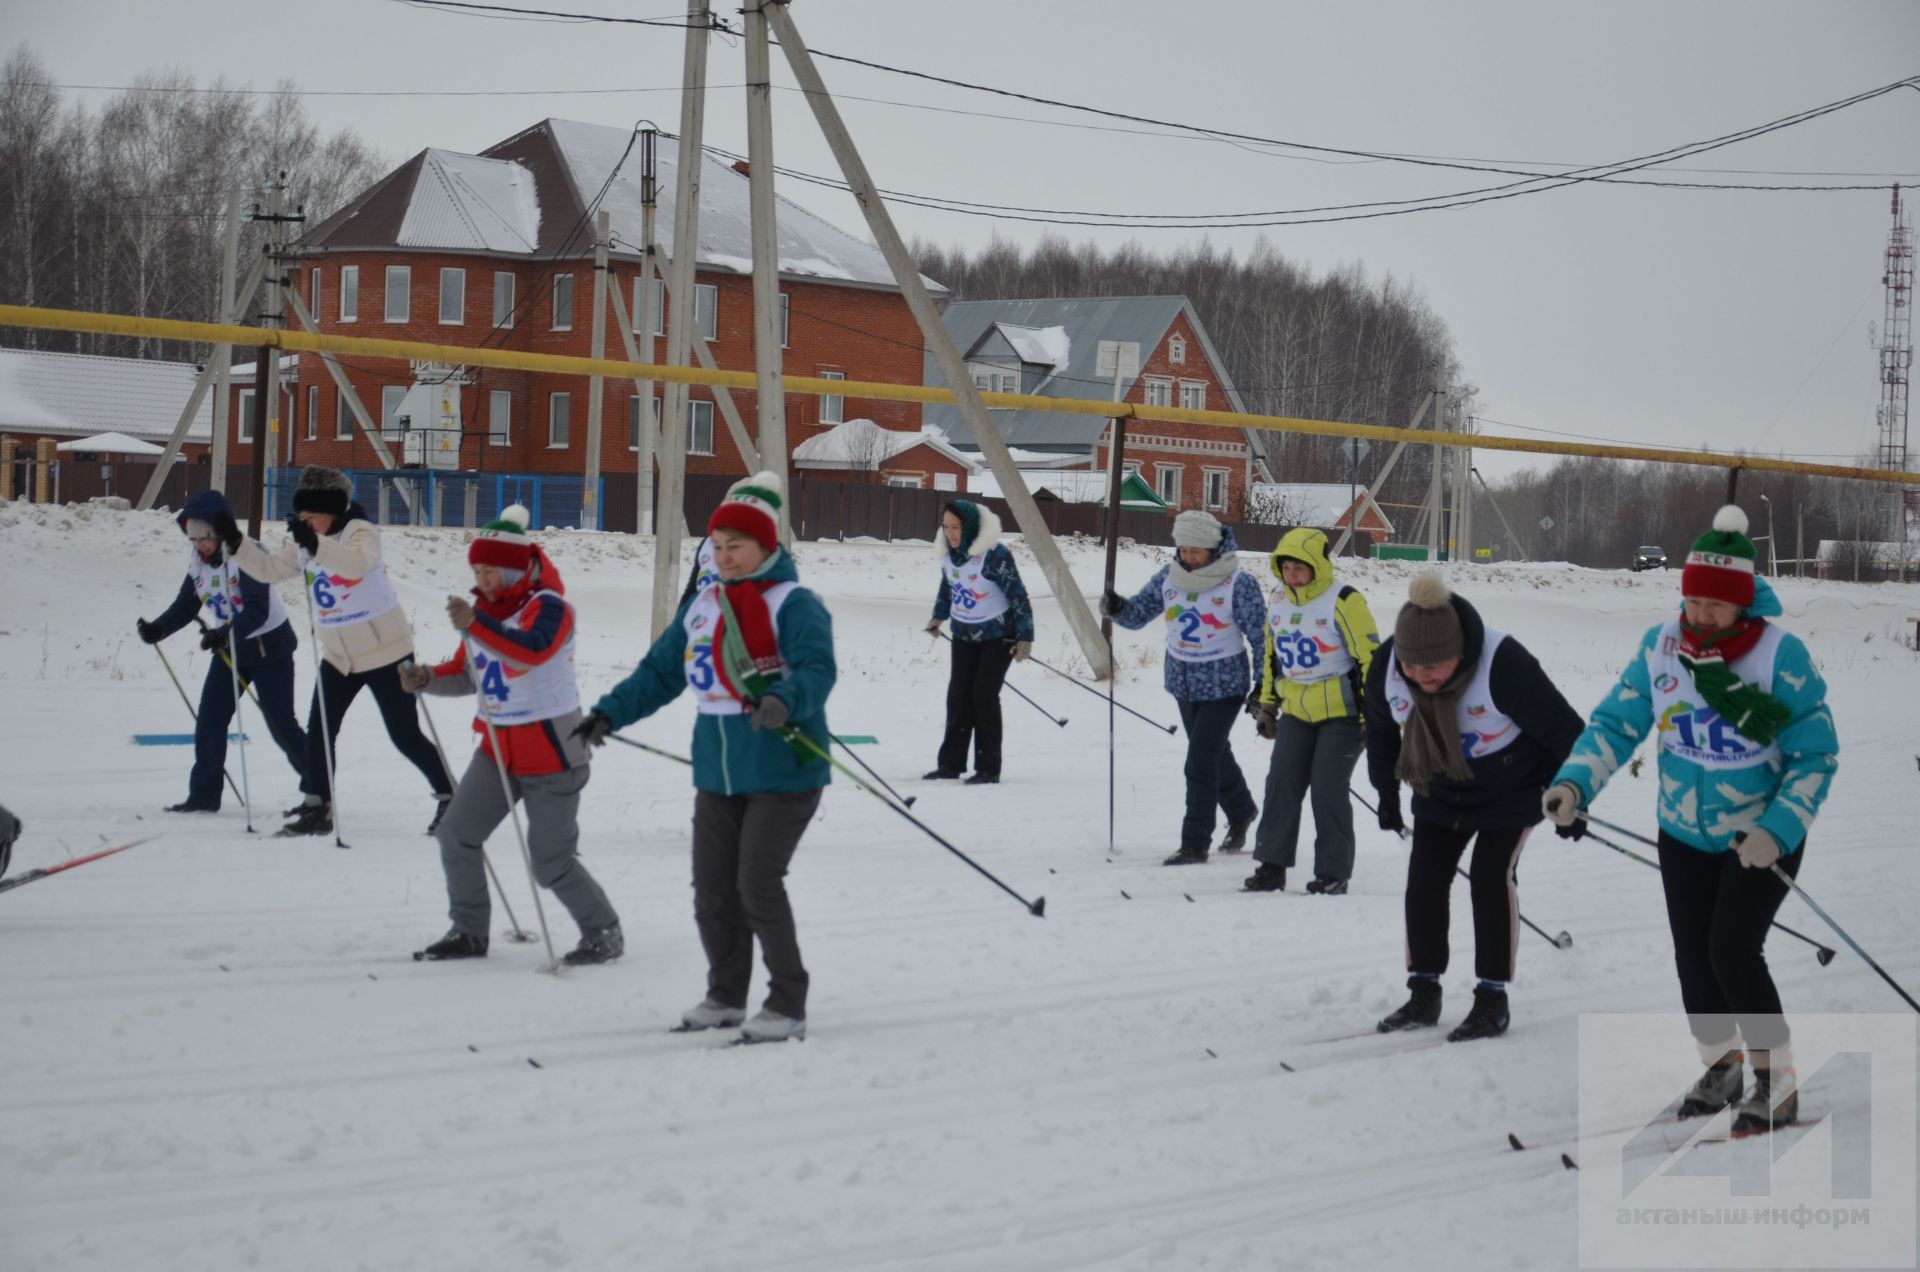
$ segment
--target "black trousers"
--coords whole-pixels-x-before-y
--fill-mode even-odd
[[[228,727],[234,715],[233,672],[217,653],[209,663],[200,698],[195,733],[195,760],[189,779],[189,801],[218,808],[224,792],[224,765],[228,748]],[[250,684],[259,698],[258,716],[264,717],[267,731],[295,771],[302,779],[309,741],[298,725],[294,704],[294,675],[292,653],[238,670],[243,693]]]
[[[693,883],[696,924],[709,962],[708,997],[725,1006],[745,1008],[749,992],[754,942],[758,939],[768,975],[767,1008],[790,1018],[805,1019],[810,978],[801,957],[793,915],[784,880],[801,837],[818,808],[823,792],[817,788],[798,792],[761,792],[731,796],[697,790],[693,818]]]
[[[304,792],[330,802],[332,793],[326,748],[331,748],[336,766],[339,758],[336,742],[345,712],[363,687],[371,690],[392,743],[427,778],[437,796],[452,797],[453,782],[431,740],[421,730],[414,696],[400,684],[399,663],[346,675],[323,659],[307,728],[308,746]],[[324,698],[325,731],[320,726]]]
[[[1778,993],[1766,963],[1763,946],[1773,919],[1790,889],[1770,871],[1745,868],[1733,852],[1707,853],[1690,847],[1661,832],[1658,851],[1683,1005],[1696,1040],[1709,1047],[1733,1040],[1736,1028],[1748,1049],[1765,1050],[1791,1041]],[[1805,849],[1780,857],[1781,870],[1796,878]]]
[[[936,759],[940,770],[965,771],[970,739],[973,747],[976,773],[996,778],[1001,773],[1003,731],[1000,692],[1011,662],[1012,646],[1003,640],[969,641],[954,639],[951,643],[950,679],[947,693],[945,734]]]
[[[1531,828],[1460,830],[1418,818],[1414,819],[1405,900],[1408,964],[1409,972],[1437,976],[1446,972],[1449,962],[1450,895],[1456,870],[1470,840],[1474,848],[1468,869],[1474,921],[1476,975],[1483,980],[1506,982],[1514,980],[1519,926],[1515,872],[1520,852]]]
[[[1182,851],[1210,849],[1217,808],[1225,812],[1230,826],[1252,823],[1259,810],[1229,743],[1230,731],[1243,708],[1242,698],[1237,697],[1197,702],[1178,701],[1179,710],[1189,741],[1184,771],[1186,796],[1180,843]]]

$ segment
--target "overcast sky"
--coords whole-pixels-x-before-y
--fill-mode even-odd
[[[1199,0],[796,0],[790,12],[812,48],[1128,113],[1331,147],[1476,160],[1598,164],[1723,135],[1920,73],[1920,3],[1642,3]],[[1166,249],[1202,238],[1242,251],[1263,233],[1287,256],[1319,272],[1348,262],[1413,280],[1449,325],[1484,416],[1512,425],[1635,443],[1763,450],[1843,461],[1873,443],[1878,384],[1868,325],[1882,316],[1881,258],[1890,222],[1888,194],[1662,190],[1586,183],[1537,195],[1418,215],[1263,229],[1056,229]],[[122,85],[143,70],[173,69],[259,88],[295,78],[323,127],[353,127],[398,162],[426,146],[476,151],[548,116],[678,129],[683,32],[669,29],[480,19],[383,0],[257,0],[242,6],[203,0],[0,0],[0,39],[30,42],[63,84]],[[1384,161],[1354,160],[1178,135],[837,63],[821,66],[877,181],[890,188],[996,204],[1150,214],[1235,212],[1410,198],[1487,186],[1512,178]],[[1920,91],[1908,90],[1680,163],[1690,180],[1920,185]],[[745,152],[741,46],[716,38],[709,57],[708,143]],[[976,246],[996,234],[1030,243],[1048,227],[900,206],[902,232]],[[776,150],[783,165],[827,173],[833,164],[800,95],[776,94]],[[670,0],[500,0],[636,18],[682,13]],[[789,183],[783,191],[857,233],[865,229],[846,195]],[[514,91],[514,96],[329,96],[326,91]],[[1485,454],[1490,475],[1527,462]],[[775,51],[775,84],[795,82]]]

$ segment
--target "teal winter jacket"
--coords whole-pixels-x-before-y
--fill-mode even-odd
[[[1678,622],[1671,620],[1649,630],[1611,692],[1600,704],[1555,780],[1575,784],[1587,805],[1640,744],[1652,737],[1658,750],[1658,822],[1663,831],[1686,845],[1705,852],[1729,851],[1737,835],[1756,826],[1770,834],[1787,854],[1801,846],[1829,789],[1837,766],[1838,743],[1834,722],[1825,702],[1825,685],[1801,640],[1783,632],[1774,652],[1771,683],[1757,686],[1784,703],[1792,715],[1776,740],[1777,751],[1764,762],[1745,767],[1710,768],[1666,745],[1665,733],[1674,732],[1677,744],[1714,734],[1722,745],[1751,745],[1730,730],[1703,705],[1688,701],[1691,681],[1683,667],[1676,675],[1686,683],[1662,686],[1675,699],[1662,720],[1655,720],[1655,667],[1680,665],[1663,657],[1662,644],[1675,638]],[[1764,579],[1756,579],[1756,598],[1744,614],[1768,619],[1781,613],[1779,601]]]
[[[814,789],[829,784],[832,767],[823,759],[803,754],[776,732],[753,729],[747,715],[700,714],[695,721],[692,752],[693,785],[700,790],[728,796]],[[767,692],[788,705],[790,727],[807,736],[825,755],[830,742],[824,706],[837,678],[830,614],[816,594],[801,587],[788,595],[777,616],[778,648],[786,669],[783,678]],[[654,643],[633,672],[593,705],[619,729],[653,714],[687,689],[684,661],[687,640],[684,616],[694,596],[683,600],[671,624]],[[798,577],[790,555],[778,549],[752,577],[771,582],[796,582]]]

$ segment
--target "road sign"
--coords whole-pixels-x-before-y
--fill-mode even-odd
[[[1541,530],[1546,531],[1550,531],[1555,525],[1553,518],[1549,515],[1541,518],[1538,524]]]
[[[1356,438],[1347,438],[1341,444],[1340,450],[1347,459],[1350,466],[1356,465],[1365,458],[1371,448],[1371,444],[1364,439]]]
[[[1103,377],[1118,376],[1124,379],[1136,376],[1139,372],[1140,344],[1136,341],[1100,340],[1098,344],[1096,374]]]

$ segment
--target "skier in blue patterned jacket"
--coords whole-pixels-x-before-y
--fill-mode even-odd
[[[1683,1099],[1682,1116],[1706,1115],[1735,1104],[1735,1133],[1763,1131],[1795,1121],[1798,1106],[1787,1022],[1764,956],[1764,939],[1789,889],[1773,868],[1795,877],[1803,864],[1805,840],[1837,769],[1838,739],[1822,679],[1802,641],[1769,622],[1783,611],[1773,591],[1755,572],[1755,553],[1743,511],[1729,504],[1692,546],[1681,577],[1682,612],[1649,630],[1543,798],[1543,810],[1568,838],[1584,834],[1583,810],[1642,742],[1654,737],[1658,753],[1658,852],[1683,1004],[1706,1071]],[[1745,1089],[1743,1060],[1752,1059],[1754,1087]]]
[[[1225,811],[1228,825],[1221,852],[1240,851],[1259,809],[1230,748],[1229,734],[1252,684],[1248,652],[1263,650],[1268,637],[1267,604],[1258,581],[1237,567],[1237,545],[1230,530],[1204,511],[1192,510],[1177,515],[1173,530],[1177,559],[1159,570],[1130,600],[1109,589],[1102,595],[1101,612],[1129,630],[1139,630],[1156,617],[1165,619],[1167,647],[1163,665],[1164,688],[1176,699],[1189,740],[1185,769],[1186,803],[1178,851],[1165,860],[1166,865],[1198,864],[1207,861],[1218,809]]]
[[[995,512],[965,499],[947,503],[935,549],[942,575],[927,633],[938,633],[943,621],[952,620],[951,663],[945,730],[934,770],[924,775],[929,779],[957,779],[965,768],[970,739],[975,755],[975,772],[966,785],[997,784],[1002,770],[1002,719],[999,695],[1011,662],[1024,661],[1031,653],[1034,634],[1032,606],[1011,552],[1000,540],[1002,526]]]

